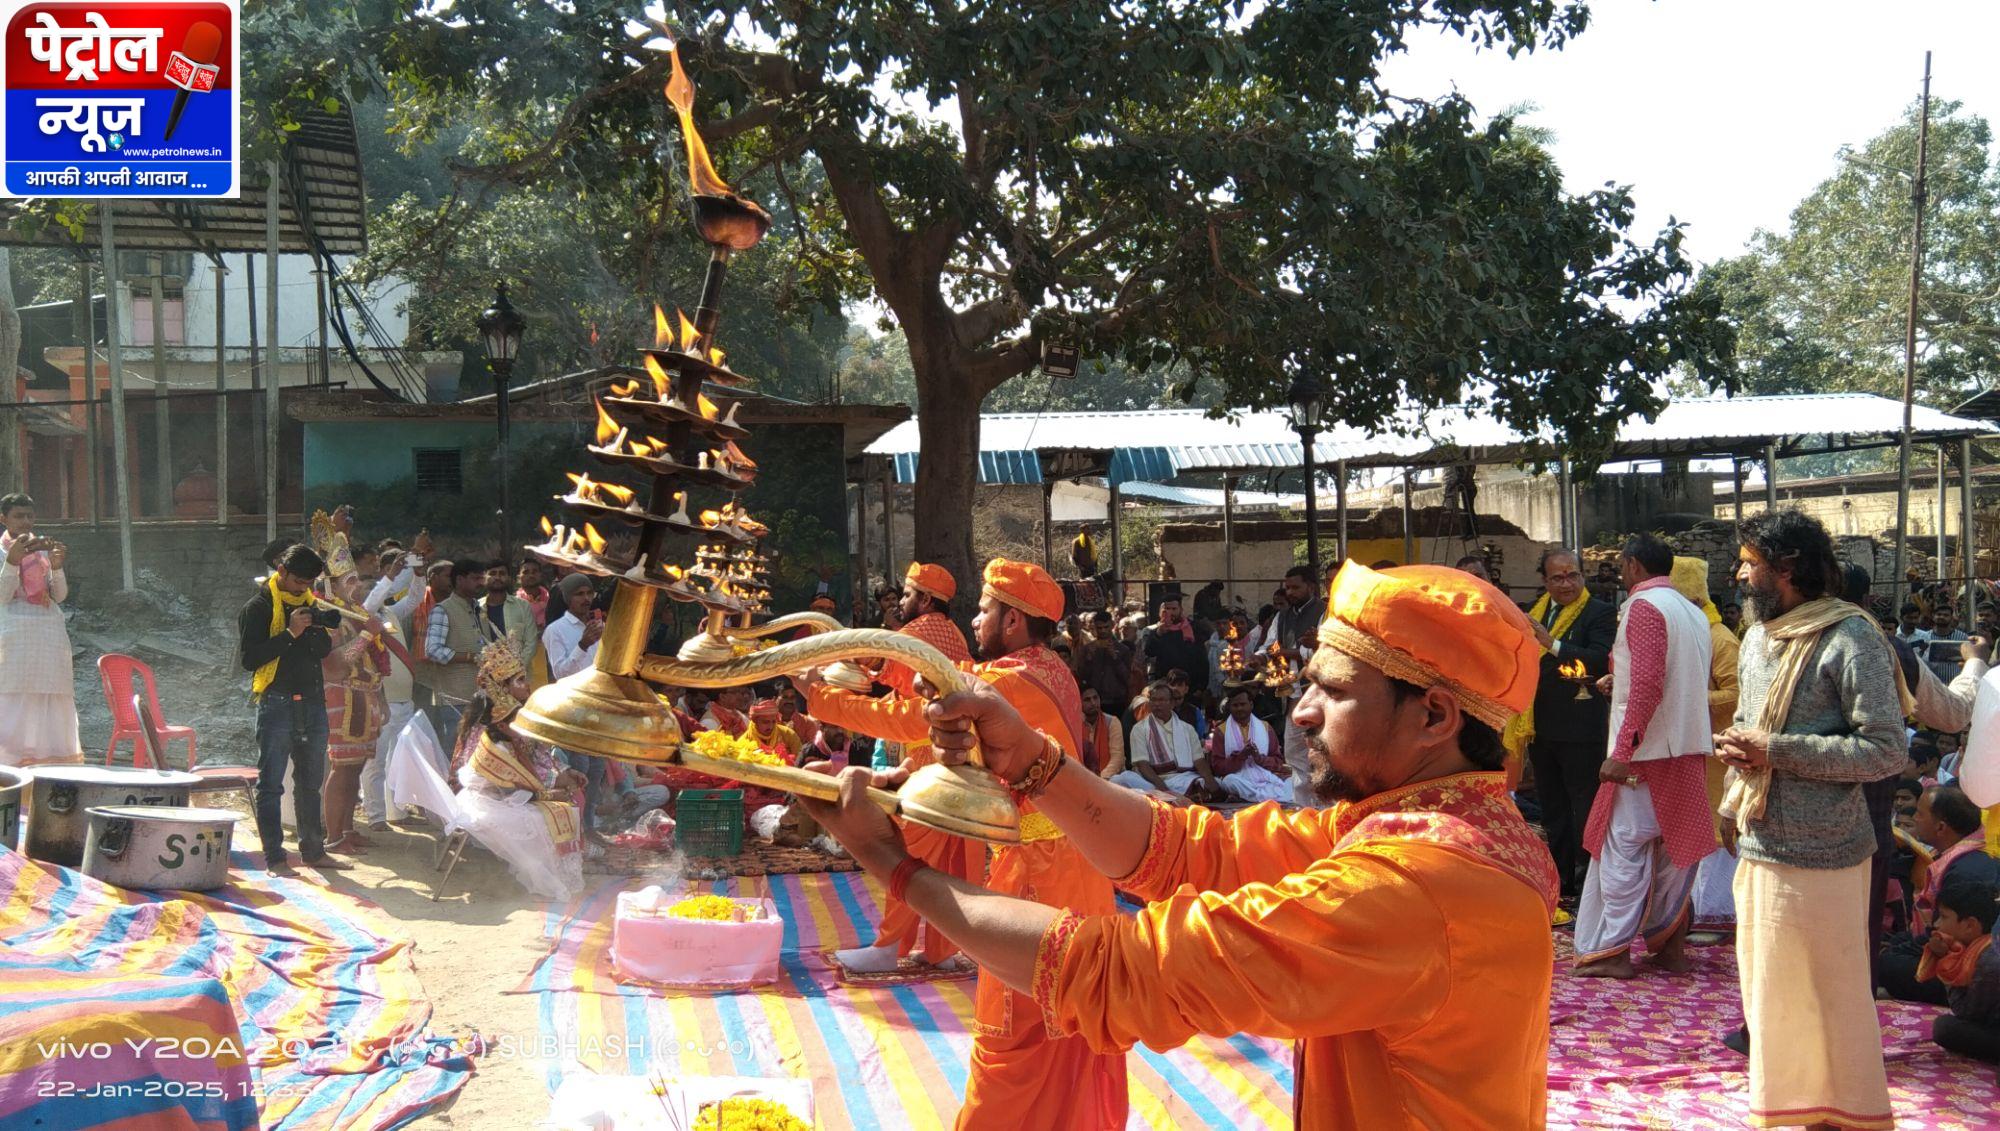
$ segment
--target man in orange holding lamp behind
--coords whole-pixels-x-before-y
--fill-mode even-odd
[[[1052,1031],[1022,982],[1000,980],[982,967],[976,991],[973,1047],[965,1101],[956,1123],[960,1131],[1024,1127],[1045,1131],[1124,1127],[1128,1105],[1124,1049],[1098,1050],[1081,1037]],[[1047,646],[1064,614],[1061,586],[1040,566],[997,558],[987,565],[974,630],[982,662],[968,666],[1012,716],[1028,720],[1064,760],[1080,758],[1082,723],[1079,691],[1068,665]],[[985,885],[1044,915],[1115,915],[1113,888],[1053,823],[1024,806],[1021,843],[994,849]],[[931,734],[925,700],[899,695],[870,700],[808,682],[810,713],[825,721],[904,743],[925,743]],[[949,873],[928,866],[903,839],[918,826],[907,824],[900,835],[884,815],[881,832],[904,854],[938,877]],[[944,926],[911,901],[914,910],[937,928]],[[966,891],[980,891],[962,878],[953,878]],[[1072,777],[1096,777],[1079,767]],[[915,768],[907,760],[896,774]]]
[[[850,973],[864,975],[896,971],[905,957],[915,954],[934,967],[958,954],[958,946],[926,924],[903,901],[885,898],[875,941],[869,946],[836,951],[835,960]],[[949,603],[956,594],[956,581],[943,566],[912,561],[907,571],[904,597],[899,612],[904,622],[899,632],[930,644],[955,663],[969,663],[972,656],[961,631],[949,615]],[[829,723],[872,737],[899,741],[880,706],[906,700],[915,702],[914,675],[904,664],[886,663],[879,679],[896,693],[884,701],[822,687],[817,699],[805,688],[806,712],[822,724]],[[984,845],[919,825],[903,829],[907,849],[932,867],[975,882],[984,876]],[[920,714],[899,731],[913,736],[905,758],[920,766],[931,759]]]
[[[1375,571],[1349,561],[1336,579],[1292,721],[1308,734],[1312,790],[1333,808],[1287,812],[1268,802],[1226,820],[1203,808],[1172,808],[1069,767],[1057,735],[990,687],[975,687],[930,705],[931,737],[941,760],[960,761],[976,740],[988,766],[1066,835],[1064,843],[1149,905],[1135,917],[1056,908],[988,891],[926,869],[902,850],[893,827],[862,795],[869,773],[852,768],[842,777],[842,802],[810,806],[860,863],[962,946],[987,975],[1029,995],[1050,1034],[1076,1034],[1100,1051],[1176,1047],[1195,1035],[1248,1033],[1297,1041],[1295,1117],[1301,1129],[1543,1126],[1552,948],[1547,925],[1557,886],[1549,855],[1506,797],[1500,729],[1534,698],[1540,651],[1527,618],[1491,585],[1458,571],[1426,565]],[[896,785],[900,771],[879,775],[874,784]]]

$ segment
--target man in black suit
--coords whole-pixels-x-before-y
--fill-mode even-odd
[[[1598,771],[1607,754],[1608,700],[1594,691],[1595,680],[1606,673],[1616,634],[1616,609],[1610,602],[1595,598],[1587,591],[1578,554],[1559,546],[1545,551],[1538,567],[1546,592],[1531,611],[1531,621],[1544,650],[1533,711],[1534,734],[1529,750],[1546,833],[1565,900],[1574,900],[1580,890],[1585,857],[1580,838],[1598,785]],[[1559,666],[1579,661],[1584,665],[1589,679],[1582,683],[1560,676]],[[1564,614],[1572,605],[1581,606],[1572,617]]]

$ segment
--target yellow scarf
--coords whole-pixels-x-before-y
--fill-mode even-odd
[[[269,633],[274,637],[280,633],[287,631],[290,612],[307,604],[311,599],[311,593],[293,595],[285,592],[278,585],[279,571],[273,569],[265,584],[271,597],[272,611]],[[259,667],[253,674],[253,696],[261,698],[275,677],[279,661],[275,659]]]
[[[1502,737],[1509,783],[1519,781],[1521,761],[1535,734],[1532,700],[1529,707],[1511,720],[1504,729]],[[1549,631],[1555,640],[1563,640],[1590,599],[1589,589],[1583,588],[1575,600],[1561,608]],[[1545,591],[1532,607],[1529,615],[1537,623],[1541,623],[1550,604],[1550,596]]]
[[[1853,616],[1881,630],[1873,618],[1858,606],[1837,598],[1823,597],[1805,602],[1763,625],[1767,642],[1764,647],[1779,649],[1778,665],[1759,710],[1756,727],[1773,736],[1783,732],[1798,685],[1825,630]],[[1735,820],[1740,830],[1764,815],[1772,774],[1769,766],[1747,772],[1732,767],[1725,781],[1723,801],[1719,811],[1724,818]],[[1906,683],[1901,666],[1884,634],[1883,647],[1888,648],[1902,715],[1907,718],[1915,709],[1915,700]]]

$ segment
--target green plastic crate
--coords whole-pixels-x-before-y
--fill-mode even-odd
[[[688,790],[677,794],[675,839],[682,852],[689,856],[714,858],[733,857],[742,851],[744,834],[743,793],[741,789]]]

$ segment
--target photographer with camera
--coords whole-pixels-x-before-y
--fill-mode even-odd
[[[240,656],[243,669],[252,673],[252,693],[256,701],[260,776],[256,796],[256,822],[267,865],[274,872],[291,872],[284,846],[281,807],[287,765],[292,769],[299,851],[306,865],[330,870],[347,866],[324,852],[320,788],[326,773],[328,726],[321,665],[332,647],[328,629],[339,624],[338,614],[313,605],[312,583],[326,570],[322,557],[307,546],[297,544],[284,552],[264,586],[239,613]]]

